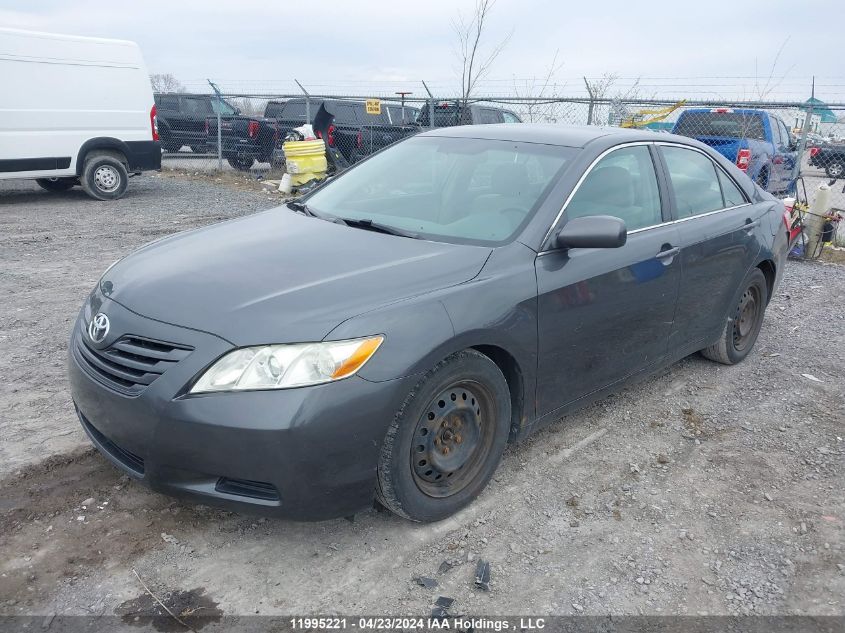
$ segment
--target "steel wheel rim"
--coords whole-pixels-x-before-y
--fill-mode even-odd
[[[842,174],[843,170],[843,166],[838,163],[834,163],[830,168],[830,173],[832,177],[838,177]]]
[[[744,351],[748,346],[753,337],[756,330],[761,308],[761,298],[759,289],[755,286],[751,286],[744,291],[739,303],[734,320],[733,337],[734,348],[740,352]]]
[[[461,381],[446,388],[430,401],[415,428],[410,450],[411,470],[414,481],[420,491],[431,497],[440,498],[452,496],[463,490],[475,479],[485,462],[493,442],[494,426],[490,416],[494,414],[493,398],[488,389],[475,381]]]
[[[94,172],[94,182],[98,189],[104,192],[111,192],[117,189],[120,185],[121,178],[119,173],[114,167],[107,165],[102,165]]]

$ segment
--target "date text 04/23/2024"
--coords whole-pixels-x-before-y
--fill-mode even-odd
[[[513,618],[449,617],[361,617],[357,618],[337,617],[295,617],[290,619],[291,628],[298,630],[345,630],[349,629],[370,630],[415,630],[426,631],[430,630],[473,631],[539,630],[545,628],[545,620],[541,618]]]

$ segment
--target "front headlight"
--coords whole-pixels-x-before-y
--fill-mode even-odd
[[[382,335],[361,339],[301,344],[290,344],[249,347],[235,350],[222,357],[206,370],[191,389],[190,393],[288,388],[312,385],[339,380],[353,375],[371,358],[383,341]]]

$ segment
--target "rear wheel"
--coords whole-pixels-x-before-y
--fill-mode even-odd
[[[227,157],[228,164],[234,168],[240,171],[248,171],[253,165],[255,161],[254,157],[239,156]]]
[[[826,172],[828,176],[833,179],[837,179],[843,177],[843,174],[845,174],[845,163],[838,161],[834,161],[826,166]]]
[[[768,299],[768,289],[765,277],[759,268],[754,268],[746,277],[742,285],[743,290],[734,309],[728,318],[719,341],[701,351],[702,355],[711,360],[732,366],[741,361],[749,354],[755,343],[761,328]]]
[[[123,156],[115,152],[94,152],[86,156],[80,180],[83,188],[88,195],[99,200],[111,200],[118,199],[124,195],[128,184],[128,173],[124,162],[119,158]]]
[[[383,505],[398,515],[417,521],[435,521],[448,517],[468,504],[480,494],[497,467],[509,433],[511,410],[508,386],[503,374],[491,359],[473,350],[466,350],[446,358],[426,374],[414,388],[395,417],[384,442],[378,470],[377,498]]]
[[[190,147],[192,152],[195,153],[206,153],[209,151],[209,147],[206,145],[191,145]]]
[[[44,178],[36,179],[36,183],[45,190],[52,192],[61,192],[69,190],[74,186],[79,183],[78,179],[74,177],[68,178]]]

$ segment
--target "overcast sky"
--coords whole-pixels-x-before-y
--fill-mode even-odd
[[[139,42],[151,73],[172,73],[189,88],[200,88],[207,77],[217,81],[224,90],[293,91],[295,77],[315,93],[391,93],[397,89],[422,93],[421,78],[439,94],[454,93],[457,85],[456,39],[452,25],[460,10],[469,15],[475,0],[417,0],[401,2],[366,0],[312,0],[308,2],[158,0],[106,3],[92,0],[58,1],[0,0],[0,26],[126,39]],[[644,92],[654,96],[755,98],[762,91],[771,99],[802,99],[809,96],[810,76],[817,76],[817,96],[828,101],[845,101],[845,76],[841,30],[830,26],[835,3],[831,0],[780,0],[735,2],[607,0],[575,3],[546,0],[498,0],[490,18],[485,40],[488,49],[512,34],[478,93],[490,94],[528,93],[532,78],[545,76],[557,50],[560,67],[555,76],[558,94],[583,94],[582,74],[592,78],[608,72],[619,75],[618,89],[640,76]],[[772,67],[783,45],[771,82]]]

